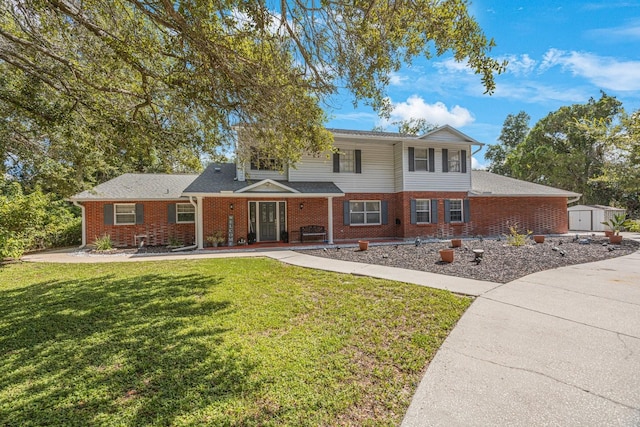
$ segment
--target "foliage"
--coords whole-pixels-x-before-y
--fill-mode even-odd
[[[608,227],[613,231],[615,235],[619,235],[620,231],[624,230],[624,228],[628,225],[628,221],[626,215],[627,214],[614,214],[612,218],[607,221],[602,222],[602,224]]]
[[[389,125],[398,127],[398,133],[402,134],[415,135],[421,135],[429,132],[439,127],[429,122],[423,118],[409,118],[411,119],[396,121],[391,121]],[[385,127],[381,126],[377,126],[372,130],[381,132],[385,131]]]
[[[640,220],[628,220],[625,226],[630,232],[640,232]]]
[[[12,174],[34,188],[36,184],[64,196],[124,172],[194,171],[200,169],[200,157],[218,157],[233,139],[235,125],[243,125],[254,141],[284,164],[298,160],[304,151],[319,152],[331,147],[331,136],[323,127],[326,117],[320,105],[344,87],[351,91],[355,103],[363,101],[385,114],[385,90],[391,74],[420,54],[430,58],[451,51],[455,60],[467,62],[489,93],[495,89],[494,75],[507,65],[488,57],[493,45],[468,13],[466,0],[439,2],[424,0],[404,3],[335,1],[326,3],[219,1],[214,2],[111,0],[80,2],[62,1],[0,0],[0,155]]]
[[[607,150],[605,142],[592,133],[585,131],[583,123],[599,122],[608,128],[614,127],[622,111],[620,101],[603,93],[598,101],[592,98],[585,104],[577,104],[563,107],[540,120],[531,130],[523,142],[518,144],[507,156],[506,165],[513,173],[515,178],[552,186],[582,194],[583,202],[587,204],[609,204],[609,193],[607,187],[591,180],[602,173]]]
[[[505,235],[507,242],[510,246],[515,246],[517,247],[525,245],[527,239],[533,232],[528,230],[526,233],[521,233],[519,230],[518,223],[512,225],[508,225],[509,234]]]
[[[102,235],[104,236],[97,237],[94,241],[95,249],[99,251],[107,251],[113,249],[113,243],[110,235],[106,234]]]
[[[503,123],[503,127],[499,138],[500,144],[490,145],[486,150],[485,158],[491,162],[488,171],[505,176],[514,176],[511,165],[506,162],[507,158],[516,147],[524,142],[530,130],[529,125],[530,117],[525,111],[520,111],[517,115],[509,114]]]
[[[19,183],[2,181],[0,185],[0,259],[9,258],[19,258],[24,252],[60,246],[67,246],[80,243],[81,235],[81,219],[66,201],[58,200],[52,195],[44,195],[40,189],[25,195]]]
[[[206,237],[206,241],[211,244],[215,245],[224,243],[226,239],[226,236],[224,232],[218,230],[216,231]]]
[[[410,401],[412,393],[426,366],[472,300],[443,291],[378,279],[362,278],[287,266],[269,259],[190,260],[105,264],[42,264],[26,263],[3,266],[0,289],[0,417],[5,425],[229,425],[264,426],[399,425]]]

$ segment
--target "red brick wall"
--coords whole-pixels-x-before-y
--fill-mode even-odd
[[[525,232],[529,230],[536,234],[560,234],[568,232],[568,219],[566,198],[558,197],[475,197],[470,199],[471,218],[473,225],[473,234],[487,235],[491,236],[508,233],[508,224],[518,224],[519,230]]]
[[[167,245],[171,236],[183,244],[188,245],[195,243],[195,227],[194,223],[186,224],[168,224],[168,205],[175,203],[185,203],[184,199],[179,201],[151,201],[141,202],[144,206],[144,223],[135,225],[104,225],[104,204],[131,203],[130,201],[114,202],[82,202],[85,207],[87,244],[92,244],[96,238],[106,234],[110,235],[115,246],[120,247],[134,246],[134,235],[149,235],[148,245]]]

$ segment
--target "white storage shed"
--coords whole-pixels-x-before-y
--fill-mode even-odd
[[[610,220],[615,215],[625,213],[625,209],[599,205],[577,205],[568,208],[569,230],[574,231],[604,231],[606,227],[601,223]]]

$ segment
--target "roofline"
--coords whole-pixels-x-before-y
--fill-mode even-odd
[[[239,193],[235,192],[225,193],[220,192],[216,193],[197,193],[182,193],[187,196],[196,197],[236,198],[253,198],[262,197],[297,198],[310,198],[333,197],[340,197],[345,196],[345,193],[293,193],[267,192]]]
[[[265,184],[270,184],[278,187],[284,190],[288,190],[292,193],[300,194],[300,191],[296,190],[289,186],[284,185],[279,182],[272,179],[264,179],[254,183],[241,189],[237,190],[238,193],[244,193],[251,189],[259,187]]]
[[[188,196],[181,196],[169,198],[111,198],[107,197],[103,198],[75,198],[73,197],[64,199],[71,202],[87,202],[98,201],[96,202],[105,201],[111,201],[115,202],[119,201],[126,202],[132,202],[139,201],[143,202],[150,201],[181,201],[188,200]]]
[[[467,140],[471,145],[475,145],[482,146],[486,145],[467,135],[455,128],[447,124],[442,126],[441,126],[430,131],[418,137],[417,139],[424,139],[429,136],[440,131],[445,130],[451,131],[460,137]]]
[[[581,194],[576,193],[556,194],[508,194],[486,193],[479,193],[470,191],[468,194],[469,197],[564,197],[566,198],[581,197]]]

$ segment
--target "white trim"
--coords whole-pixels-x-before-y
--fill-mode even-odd
[[[251,193],[244,193],[236,192],[231,194],[219,193],[189,193],[191,196],[206,197],[243,198],[252,197],[259,198],[263,197],[270,198],[314,198],[337,197],[345,196],[345,193],[303,193],[299,192],[294,194],[294,193],[259,192]],[[389,192],[389,194],[393,194],[393,192]]]
[[[176,213],[175,211],[176,219],[176,224],[188,224],[195,223],[196,211],[196,207],[191,204],[190,202],[185,202],[187,203],[176,203],[175,206]],[[190,221],[180,221],[179,218],[178,205],[184,205],[193,206],[194,208],[193,214],[194,216],[194,220]],[[183,214],[185,213],[184,211]]]
[[[276,214],[275,218],[276,228],[276,241],[280,241],[281,232],[288,230],[288,217],[287,213],[288,209],[288,204],[286,200],[247,200],[247,206],[248,232],[251,232],[251,216],[250,203],[256,203],[256,226],[254,231],[256,240],[256,243],[261,241],[260,238],[260,223],[259,219],[260,215],[260,203],[276,203]],[[280,203],[285,203],[284,214],[284,230],[281,229],[280,224]]]
[[[82,231],[81,229],[82,239],[80,248],[84,248],[86,245],[86,219],[85,206],[74,200],[72,201],[74,205],[80,207],[81,211],[81,223]]]
[[[431,201],[433,199],[427,199],[421,198],[423,199],[415,199],[416,203],[416,224],[431,224],[432,222]],[[418,220],[418,213],[421,212],[425,212],[425,210],[418,210],[418,202],[421,202],[419,201],[425,202],[426,200],[429,214],[429,221],[426,222]]]
[[[113,219],[114,225],[136,225],[137,221],[136,210],[136,203],[114,203],[113,205],[114,215]],[[133,221],[131,222],[118,222],[118,216],[117,207],[120,206],[133,206]],[[121,215],[132,215],[129,213],[121,213]]]
[[[454,224],[464,223],[464,199],[447,199],[449,202],[449,223]],[[452,220],[451,215],[452,211],[451,206],[451,202],[453,202],[454,201],[459,201],[460,203],[460,210],[459,208],[460,216],[460,220]],[[458,211],[456,208],[456,212]]]
[[[430,136],[432,136],[437,133],[445,130],[450,132],[461,138],[461,139],[465,141],[460,141],[472,144],[470,145],[475,145],[484,146],[485,144],[478,141],[472,138],[458,130],[454,128],[449,125],[443,125],[424,134],[417,138],[423,140],[427,139]],[[436,139],[431,139],[435,142],[439,140]]]
[[[259,186],[270,184],[289,192],[294,193],[300,194],[299,191],[271,179],[265,179],[236,191],[236,193],[244,193],[254,188],[261,187]],[[275,194],[270,192],[263,192],[266,194]]]
[[[203,235],[203,220],[202,197],[198,196],[195,203],[192,196],[189,200],[192,205],[196,206],[196,221],[195,225],[196,239],[196,244],[198,249],[203,249],[204,236]]]
[[[334,244],[333,239],[333,197],[329,197],[327,198],[328,204],[328,231],[327,229],[328,235],[327,233],[328,244]]]
[[[356,199],[352,200],[349,200],[349,226],[365,226],[382,225],[382,207],[381,200],[361,200]],[[365,210],[361,212],[364,214],[364,221],[366,222],[360,223],[353,223],[351,215],[353,214],[351,207],[351,203],[360,203],[364,203]],[[373,213],[376,211],[367,212],[366,207],[366,203],[377,203],[378,207],[379,221],[376,223],[370,223],[366,221],[367,213]],[[360,213],[359,211],[356,213]]]

